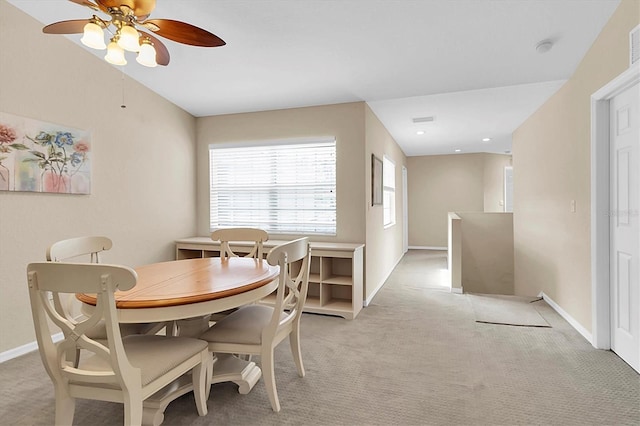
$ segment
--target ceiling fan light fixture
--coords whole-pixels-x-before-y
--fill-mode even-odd
[[[158,65],[156,61],[156,51],[151,42],[148,38],[144,38],[140,44],[140,50],[136,59],[137,62],[142,65],[148,67],[155,67]]]
[[[113,38],[109,44],[107,48],[107,53],[104,58],[108,62],[114,65],[123,66],[127,64],[124,53],[124,50],[120,47],[115,38]]]
[[[139,53],[137,62],[147,67],[164,66],[169,65],[170,55],[166,45],[157,36],[186,45],[204,47],[220,47],[226,44],[224,40],[206,30],[184,22],[171,19],[148,19],[156,6],[156,0],[69,0],[74,3],[108,15],[107,19],[94,15],[88,19],[76,19],[59,21],[43,26],[42,31],[46,34],[83,34],[82,43],[91,48],[108,50],[104,58],[111,64],[126,65],[125,51]],[[110,46],[105,46],[105,31],[109,33],[107,44]],[[146,41],[147,47],[142,46]]]
[[[84,45],[97,50],[103,50],[107,47],[104,41],[104,36],[103,29],[99,25],[92,21],[84,26],[83,36],[81,39],[81,41]]]
[[[122,49],[132,52],[137,52],[140,50],[139,37],[138,31],[132,26],[126,24],[121,26],[117,33],[119,35],[118,44]]]

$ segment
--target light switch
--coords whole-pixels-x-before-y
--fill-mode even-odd
[[[573,213],[577,212],[576,211],[576,202],[575,200],[571,200],[570,207],[570,211]]]

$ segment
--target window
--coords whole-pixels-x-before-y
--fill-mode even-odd
[[[384,156],[383,159],[383,218],[385,227],[394,225],[395,223],[395,169],[395,165],[388,157]]]
[[[250,144],[240,146],[236,144],[210,145],[210,229],[229,227],[258,227],[275,234],[313,234],[336,235],[336,143],[334,137],[309,141],[298,141]]]

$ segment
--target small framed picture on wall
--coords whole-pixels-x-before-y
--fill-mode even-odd
[[[372,163],[371,167],[372,173],[371,179],[372,185],[372,205],[383,205],[383,161],[379,158],[372,154]]]

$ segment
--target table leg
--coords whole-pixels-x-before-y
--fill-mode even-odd
[[[238,390],[240,394],[248,394],[261,377],[261,370],[254,362],[241,359],[231,354],[215,354],[212,379],[212,384],[231,381],[239,386]]]
[[[213,356],[209,370],[212,370],[211,383],[232,382],[238,385],[238,392],[241,394],[248,394],[261,377],[261,369],[253,362],[241,359],[231,354],[217,354]],[[187,373],[151,396],[143,402],[143,413],[142,424],[146,426],[157,426],[161,425],[164,419],[164,412],[169,403],[181,396],[194,390],[190,373]],[[207,399],[208,399],[211,387],[212,386],[208,386],[207,393]]]
[[[238,390],[240,394],[248,394],[261,377],[261,370],[254,362],[242,360],[231,354],[219,354],[213,358],[213,371],[211,383],[218,383],[230,381],[237,384],[239,386]],[[142,424],[146,426],[157,426],[161,425],[164,419],[164,412],[169,403],[179,397],[193,390],[192,381],[190,374],[185,374],[147,399],[143,403],[143,415]],[[206,393],[208,398],[210,390],[210,386]]]
[[[143,412],[142,425],[149,426],[157,426],[161,425],[164,419],[164,412],[169,403],[181,396],[193,390],[192,378],[190,374],[185,374],[173,382],[154,394],[143,402]]]

